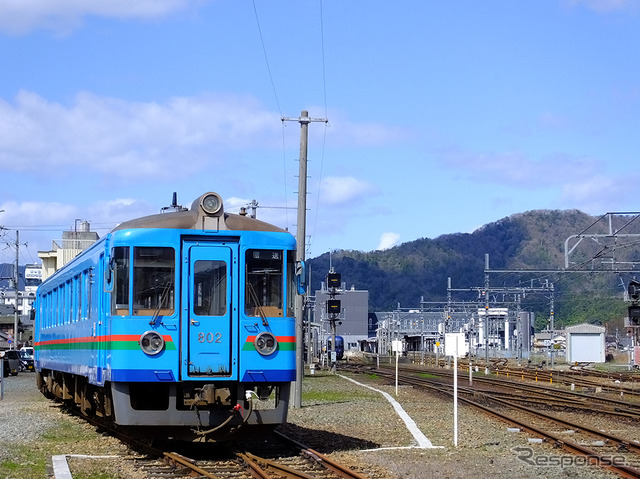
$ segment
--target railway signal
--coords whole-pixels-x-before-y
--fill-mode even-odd
[[[337,299],[331,299],[327,301],[327,313],[331,315],[332,314],[339,314],[341,310],[341,300]]]
[[[333,272],[329,272],[327,275],[327,285],[329,289],[337,289],[340,287],[341,283],[341,274],[339,273]]]
[[[631,304],[628,308],[628,319],[627,325],[629,328],[629,334],[631,335],[633,348],[633,363],[636,368],[640,365],[640,295],[640,282],[632,278],[628,285],[627,291]]]
[[[336,363],[336,322],[341,311],[341,300],[335,297],[340,294],[338,291],[341,285],[341,274],[335,272],[332,267],[326,278],[330,299],[327,300],[327,314],[329,315],[329,319],[331,330],[331,372],[335,371]]]
[[[629,324],[630,327],[636,327],[640,326],[640,305],[638,305],[640,298],[640,283],[634,279],[629,282],[628,287],[628,293],[632,303],[628,308],[628,312]]]
[[[639,282],[634,279],[629,282],[628,289],[628,293],[633,303],[637,303],[640,298],[640,282]]]

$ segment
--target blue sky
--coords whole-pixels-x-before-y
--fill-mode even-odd
[[[638,210],[640,131],[640,3],[636,0],[437,1],[285,0],[29,0],[0,1],[0,160],[2,175],[0,222],[10,242],[21,231],[21,262],[32,262],[79,219],[88,220],[101,236],[121,221],[161,211],[176,190],[179,202],[186,205],[205,191],[218,191],[232,213],[255,198],[259,204],[258,217],[295,231],[300,128],[297,122],[282,122],[280,117],[297,118],[303,110],[330,123],[312,123],[309,129],[308,256],[314,257],[333,249],[370,251],[421,238],[468,231],[518,212],[540,209],[578,209],[593,215]],[[4,248],[0,261],[11,261],[16,252]]]

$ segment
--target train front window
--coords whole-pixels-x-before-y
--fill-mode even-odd
[[[245,313],[249,316],[256,316],[281,317],[283,313],[283,251],[250,249],[246,253]]]
[[[173,248],[163,247],[135,247],[133,257],[133,314],[141,316],[169,315],[174,313],[175,269],[175,252]]]
[[[224,261],[204,260],[195,261],[193,276],[193,310],[196,315],[205,316],[225,316],[227,309],[227,266]]]

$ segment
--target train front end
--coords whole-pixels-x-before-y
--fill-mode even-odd
[[[273,426],[286,421],[292,382],[296,375],[294,300],[297,293],[296,280],[295,240],[290,233],[250,217],[225,213],[220,195],[207,193],[194,201],[192,208],[143,218],[120,224],[105,240],[102,274],[95,278],[101,290],[100,310],[93,319],[92,333],[95,337],[90,361],[98,372],[89,375],[90,386],[102,394],[103,412],[122,428],[135,428],[136,433],[198,441],[225,440],[244,426]]]

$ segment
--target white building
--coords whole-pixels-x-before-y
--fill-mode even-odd
[[[100,238],[97,233],[90,231],[90,224],[86,221],[81,221],[79,227],[72,231],[64,231],[62,234],[62,240],[52,240],[52,249],[49,251],[39,251],[38,255],[42,262],[42,281],[45,280],[63,266],[73,259],[84,250],[88,248]]]
[[[16,290],[12,287],[5,289],[0,289],[0,304],[17,309],[19,315],[29,317],[33,308],[33,304],[36,298],[36,292],[38,285],[42,282],[41,278],[42,272],[41,265],[36,264],[25,265],[24,280],[25,278],[25,285],[23,290],[18,290],[16,299]]]
[[[581,362],[596,362],[601,363],[605,362],[605,327],[588,324],[582,324],[565,328],[567,346],[566,351],[568,363]]]

